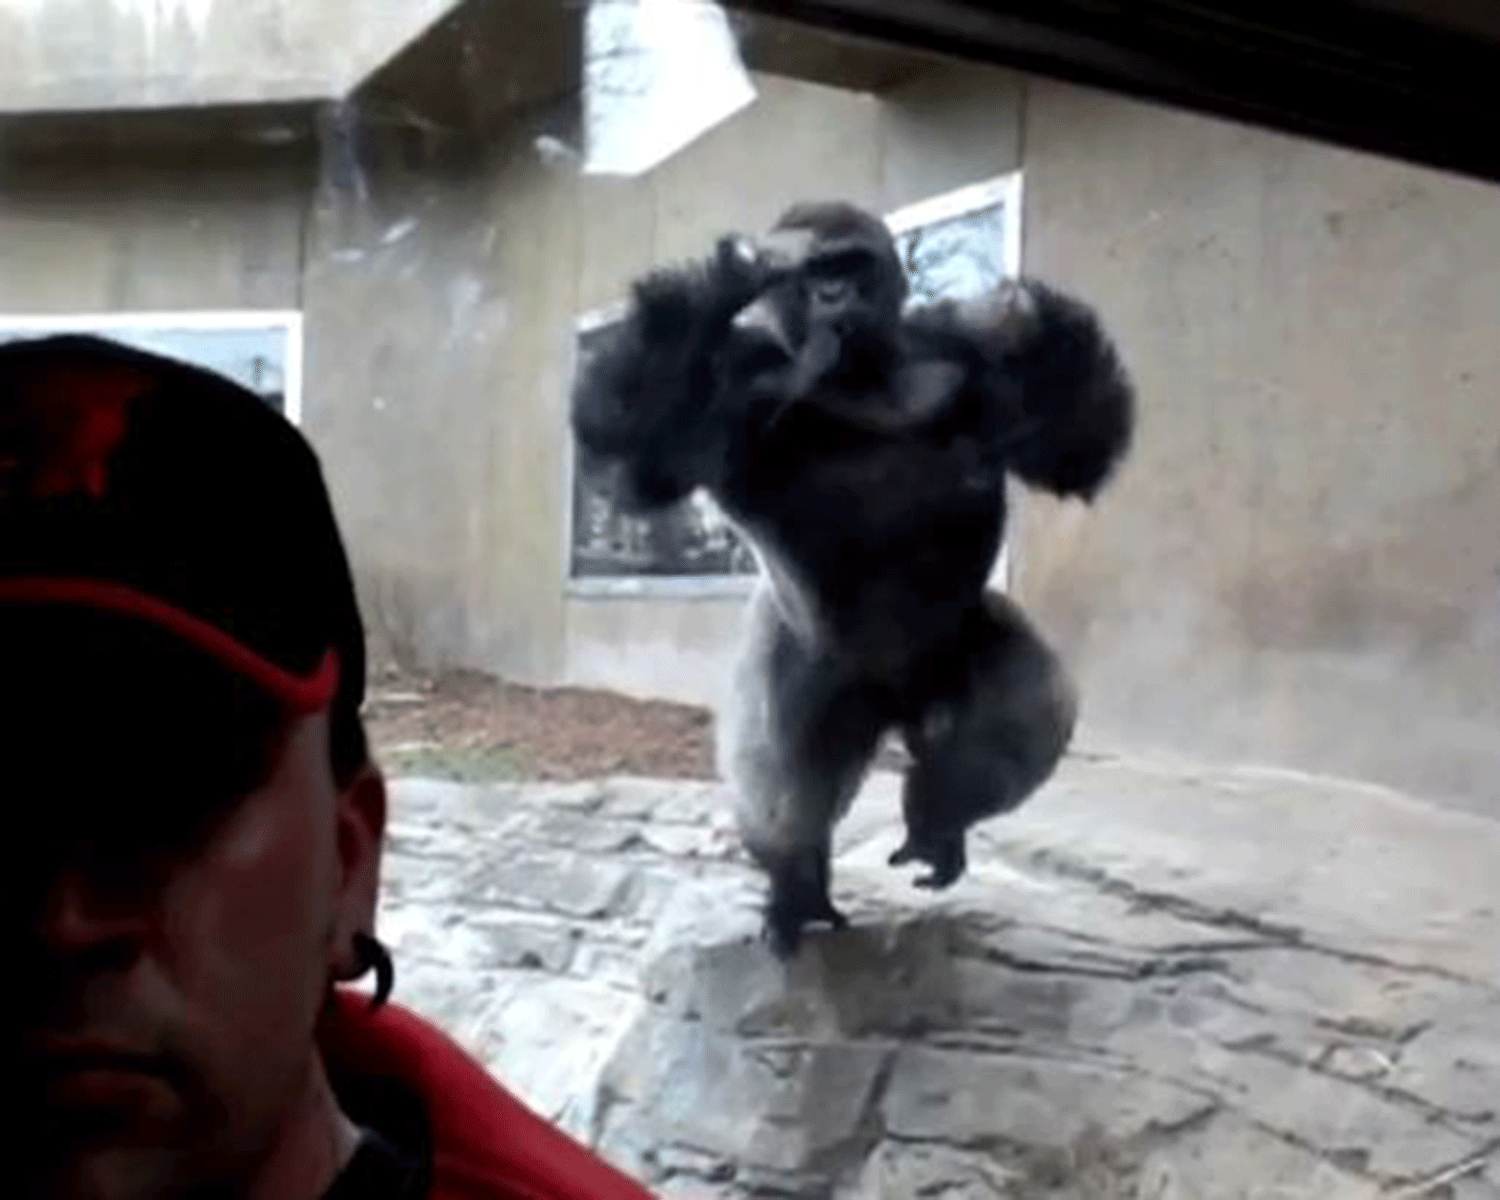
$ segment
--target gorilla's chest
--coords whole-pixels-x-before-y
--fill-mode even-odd
[[[725,489],[724,505],[754,543],[789,611],[800,612],[835,641],[868,657],[901,659],[915,645],[977,601],[998,552],[1005,515],[1002,480],[985,470],[976,444],[954,436],[866,436],[805,421],[788,427],[747,462]]]
[[[1000,519],[1004,495],[998,477],[984,465],[974,440],[950,434],[882,435],[838,428],[829,422],[802,421],[788,425],[748,460],[731,485],[728,502],[776,531],[782,543],[843,557],[870,552],[878,559],[928,537],[969,535],[979,525]]]

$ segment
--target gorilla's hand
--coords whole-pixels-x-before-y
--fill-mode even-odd
[[[751,243],[752,252],[771,270],[780,275],[795,273],[802,268],[814,243],[813,235],[807,230],[775,230]]]
[[[767,291],[786,278],[800,263],[775,245],[766,245],[738,235],[728,235],[719,239],[708,267],[712,292],[720,301],[724,310],[731,316],[751,305]]]
[[[990,395],[1002,402],[994,406],[991,435],[1003,453],[1006,470],[1030,487],[1091,503],[1116,473],[1133,443],[1136,403],[1134,386],[1113,342],[1089,304],[1035,279],[1010,281],[965,314],[971,336],[987,364]]]
[[[1037,301],[1027,280],[1007,278],[985,296],[956,304],[956,309],[964,323],[977,334],[988,340],[995,349],[1018,351],[1041,333],[1041,319]]]

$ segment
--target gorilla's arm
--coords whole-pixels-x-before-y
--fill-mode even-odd
[[[634,284],[631,306],[621,326],[580,375],[572,394],[571,421],[586,470],[613,469],[617,503],[629,510],[644,511],[676,503],[701,486],[712,486],[721,467],[727,410],[744,399],[733,394],[739,372],[725,371],[720,359],[734,333],[733,318],[772,281],[772,268],[733,238],[723,238],[706,263],[654,272]]]
[[[921,435],[941,425],[962,428],[985,446],[988,465],[996,473],[1011,472],[1032,487],[1091,502],[1112,476],[1131,446],[1135,416],[1135,392],[1113,343],[1090,306],[1038,280],[1009,281],[984,298],[968,302],[945,301],[910,311],[900,320],[900,350],[879,386],[853,390],[826,377],[839,358],[836,334],[830,350],[812,337],[798,354],[780,410],[806,403],[847,423],[885,435]]]
[[[1006,469],[1031,487],[1092,502],[1130,450],[1135,424],[1135,391],[1114,344],[1089,305],[1039,281],[1026,279],[1007,283],[982,300],[963,304],[941,303],[907,316],[908,363],[941,362],[963,364],[966,384],[979,392],[983,439]],[[914,391],[913,421],[929,421],[944,408],[942,395]]]

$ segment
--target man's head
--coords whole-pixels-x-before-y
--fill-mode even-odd
[[[358,719],[364,686],[363,638],[349,571],[315,457],[299,434],[255,396],[216,376],[85,338],[0,347],[0,648],[9,687],[0,705],[0,737],[14,829],[4,905],[15,1026],[6,1043],[22,1119],[23,1194],[131,1200],[289,1177],[318,1164],[320,1149],[287,1149],[296,1139],[326,1137],[332,1103],[312,1039],[332,982],[360,973],[355,935],[372,931],[385,797]]]

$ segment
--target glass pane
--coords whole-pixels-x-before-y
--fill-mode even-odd
[[[496,1081],[661,1200],[1498,1200],[1500,857],[1500,210],[1493,187],[887,39],[841,13],[936,14],[976,35],[1040,36],[1028,18],[1259,37],[1278,19],[1196,5],[1020,5],[834,0],[792,6],[826,24],[702,0],[15,0],[0,4],[0,341],[85,330],[219,370],[292,422],[317,453],[348,556],[368,654],[365,695],[295,727],[297,756],[225,808],[254,817],[200,856],[178,842],[139,862],[80,814],[114,796],[124,822],[220,734],[248,764],[274,761],[286,696],[203,734],[198,694],[158,696],[161,677],[34,636],[5,599],[37,595],[5,553],[72,544],[4,524],[22,488],[95,554],[46,586],[102,603],[85,574],[141,546],[92,521],[106,487],[130,407],[70,425],[85,403],[23,410],[0,370],[0,644],[12,698],[0,731],[19,852],[8,875],[9,997],[29,1023],[9,1052],[23,1173],[79,1150],[64,1184],[4,1188],[31,1196],[269,1193],[224,1182],[233,1164],[260,1160],[274,1080],[305,1077],[311,1014],[369,952],[347,919],[378,934],[395,960],[395,1001],[453,1036]],[[198,463],[248,469],[255,505],[291,516],[246,538],[207,533],[162,555],[166,584],[256,700],[336,640],[320,623],[283,663],[269,640],[333,618],[308,581],[340,556],[299,542],[315,508],[280,461],[237,443]],[[343,1114],[421,1157],[412,1105],[451,1118],[407,1078],[390,1094],[333,1072]],[[435,1139],[557,1167],[555,1145],[473,1102],[474,1134]],[[135,1152],[159,1130],[223,1132],[199,1178],[192,1154]],[[83,1078],[121,1035],[148,1059],[124,1083]],[[625,336],[650,348],[609,388],[591,370]],[[313,1146],[349,1148],[349,1128],[320,1104]],[[18,468],[41,446],[58,456],[43,488]],[[339,889],[379,876],[373,918]],[[216,514],[200,485],[175,514]]]

